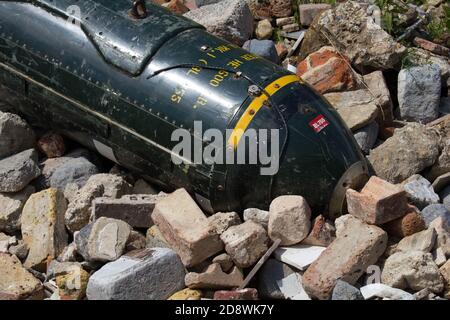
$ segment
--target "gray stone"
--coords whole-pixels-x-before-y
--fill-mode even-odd
[[[440,269],[440,271],[445,282],[444,297],[448,299],[450,299],[450,258]]]
[[[419,174],[415,174],[403,182],[403,187],[407,193],[408,198],[417,208],[422,209],[428,205],[433,204],[439,203],[440,199],[438,195],[434,191],[432,186],[430,182]]]
[[[393,118],[393,103],[390,94],[390,92],[384,77],[382,71],[379,70],[363,76],[363,81],[367,86],[371,94],[375,96],[377,103],[380,108],[379,114],[377,118],[377,123],[383,126],[388,126],[392,124]]]
[[[77,262],[61,262],[56,260],[52,260],[49,264],[47,269],[46,276],[47,279],[51,279],[58,275],[70,272],[71,271],[75,268],[81,268],[81,264]]]
[[[442,97],[440,101],[439,111],[440,115],[446,115],[450,114],[450,97]]]
[[[82,255],[85,260],[90,261],[98,261],[102,262],[113,261],[117,259],[122,255],[124,251],[132,230],[128,224],[120,220],[102,217],[81,229],[75,236],[75,242],[78,253]]]
[[[125,247],[125,252],[129,252],[134,250],[138,250],[146,248],[147,244],[146,237],[142,234],[140,232],[132,230],[131,232]]]
[[[307,3],[305,4],[300,4],[298,8],[299,10],[299,17],[300,21],[303,26],[310,26],[312,23],[315,17],[324,11],[330,9],[331,5],[330,4],[322,3]]]
[[[71,158],[64,162],[59,166],[58,166],[49,179],[49,183],[50,187],[54,187],[64,191],[67,184],[71,183],[75,183],[80,187],[84,186],[90,177],[99,172],[98,168],[92,163],[84,157],[80,157],[76,158]]]
[[[111,174],[97,174],[90,177],[85,185],[73,196],[73,200],[69,204],[65,216],[66,227],[72,232],[78,231],[87,224],[88,224],[91,216],[91,206],[94,199],[98,197],[118,198],[123,195],[131,193],[131,187],[122,177]]]
[[[10,113],[5,113],[0,111],[0,159],[2,159],[31,148],[35,145],[35,135],[33,131],[29,125],[21,118],[18,115]]]
[[[408,61],[415,66],[422,66],[431,64],[435,64],[439,66],[441,75],[441,78],[444,83],[449,79],[450,73],[450,64],[448,61],[448,59],[442,56],[434,54],[428,51],[421,48],[411,47],[407,50]]]
[[[450,211],[450,185],[449,185],[443,189],[439,194],[440,197],[444,206]]]
[[[423,300],[427,298],[432,294],[434,295],[434,294],[429,292],[431,291],[427,288],[426,288],[414,293],[413,297],[414,295],[415,300]],[[398,288],[397,290],[399,290]]]
[[[421,211],[421,215],[424,220],[427,227],[431,224],[432,221],[439,217],[443,218],[445,224],[450,228],[450,211],[442,204],[433,204],[426,207]]]
[[[55,188],[51,188],[31,195],[25,204],[22,212],[21,221],[21,228],[23,241],[29,247],[29,253],[23,265],[27,268],[44,269],[48,259],[56,258],[62,251],[67,244],[68,236],[64,224],[64,213],[67,207],[66,201],[62,193]]]
[[[119,198],[124,195],[132,193],[132,187],[123,177],[113,174],[97,174],[92,176],[91,176],[87,182],[87,184],[99,185],[103,185],[104,189],[103,197],[115,198]]]
[[[438,118],[439,114],[439,107],[441,91],[441,78],[439,66],[433,64],[410,68],[401,70],[398,76],[398,94],[399,108],[401,119],[409,121],[413,121],[423,123],[428,123]]]
[[[28,271],[24,268],[18,258],[4,253],[0,253],[0,270],[3,270],[0,273],[0,300],[39,299],[43,299],[44,293],[42,283],[37,279]]]
[[[425,0],[425,5],[428,7],[432,6],[433,7],[438,7],[445,1],[443,0]]]
[[[135,184],[136,180],[136,178],[134,174],[125,168],[124,168],[117,164],[114,164],[112,168],[110,169],[108,173],[114,175],[122,177],[124,180],[132,186]]]
[[[117,260],[107,264],[91,276],[87,288],[87,296],[89,300],[162,300],[166,299],[176,292],[184,288],[185,269],[179,257],[174,251],[164,248],[155,248],[136,251],[124,256]]]
[[[363,127],[371,122],[377,117],[378,113],[378,108],[371,104],[366,106],[362,105],[355,106],[349,107],[344,107],[337,110],[339,114],[342,118],[350,130],[354,131],[362,127]]]
[[[217,3],[221,1],[224,1],[222,0],[195,0],[195,3],[199,8],[203,6]]]
[[[355,139],[363,152],[367,155],[374,145],[377,139],[379,127],[377,123],[378,122],[373,121],[367,125],[362,128],[355,131],[354,134]]]
[[[15,236],[10,236],[3,233],[0,233],[0,252],[3,253],[8,253],[8,250],[11,245],[13,245],[17,244],[17,240]]]
[[[243,215],[243,219],[244,221],[248,221],[250,220],[260,224],[265,228],[267,229],[269,220],[269,212],[267,211],[256,208],[249,208],[244,210]]]
[[[446,139],[445,143],[443,143],[442,150],[440,155],[428,172],[426,173],[426,177],[431,181],[432,181],[446,174],[450,175],[450,139]],[[435,191],[439,191],[436,188]],[[435,184],[434,181],[433,184]],[[445,139],[444,137],[443,140]]]
[[[148,228],[152,226],[153,222],[151,216],[156,203],[165,197],[165,195],[125,195],[118,199],[108,198],[103,197],[95,199],[92,203],[92,212],[95,220],[101,217],[105,217],[117,219],[125,221],[133,228]]]
[[[434,228],[428,228],[428,229],[403,238],[398,244],[395,249],[395,251],[401,251],[405,252],[412,251],[418,251],[429,252],[433,249],[436,240],[437,234]]]
[[[156,225],[153,226],[147,230],[146,236],[146,240],[147,244],[146,245],[147,248],[171,248],[171,247],[167,242]]]
[[[38,156],[36,151],[33,149],[29,149],[11,156],[0,161],[0,192],[17,192],[22,190],[34,179],[39,176],[41,172],[37,165]]]
[[[229,227],[241,224],[242,222],[239,216],[236,212],[219,212],[209,217],[208,218],[210,226],[214,229],[213,230],[219,235],[223,234]]]
[[[99,270],[104,264],[103,262],[95,261],[82,261],[80,263],[83,268],[84,269],[90,272],[94,272]]]
[[[265,230],[262,226],[252,221],[247,221],[240,225],[230,227],[219,237],[225,245],[226,252],[230,255],[237,266],[243,268],[249,267],[255,264],[264,254],[268,249],[268,245],[269,239]]]
[[[252,53],[262,57],[274,63],[278,63],[278,55],[275,46],[274,42],[271,40],[263,40],[251,39],[253,40],[249,40],[244,43],[243,48],[244,49]]]
[[[385,142],[371,151],[368,158],[372,165],[377,176],[392,183],[400,183],[412,175],[420,172],[434,163],[439,155],[439,136],[435,131],[417,123],[411,123],[400,129],[396,129],[393,136],[385,141]]]
[[[363,89],[359,90],[327,93],[324,96],[338,112],[351,131],[354,131],[363,127],[369,124],[379,116],[379,109],[375,97],[373,97],[369,90]]]
[[[253,32],[253,16],[247,4],[244,0],[225,0],[218,3],[204,6],[198,9],[187,12],[184,16],[206,27],[207,31],[217,36],[240,46],[247,40],[250,38]]]
[[[67,184],[64,190],[64,195],[66,199],[68,202],[69,203],[75,200],[77,193],[80,189],[78,185],[75,183],[71,183]]]
[[[21,224],[20,219],[23,207],[26,201],[35,190],[33,186],[28,186],[21,191],[17,193],[0,193],[0,231],[11,233],[20,229]]]
[[[258,290],[259,296],[263,299],[285,299],[284,295],[280,289],[279,285],[279,281],[296,272],[286,264],[274,259],[269,259],[262,267],[258,274]]]
[[[281,240],[281,245],[292,245],[298,243],[307,237],[311,226],[311,210],[307,202],[302,196],[287,195],[275,198],[270,205],[269,212],[268,235],[274,242],[277,238]]]
[[[265,19],[258,22],[256,27],[255,34],[257,38],[257,39],[262,40],[270,39],[272,36],[273,32],[273,28],[269,19]]]
[[[336,92],[330,92],[323,95],[330,103],[334,108],[339,109],[345,107],[352,107],[362,105],[368,105],[372,104],[372,105],[376,106],[376,102],[370,91],[366,89],[359,89],[359,90]]]
[[[443,189],[448,185],[450,185],[450,172],[437,176],[436,178],[435,178],[432,185],[434,190],[437,192],[439,192]]]
[[[337,280],[336,284],[333,290],[332,296],[332,300],[364,300],[364,298],[360,291],[355,287],[346,282],[341,280]]]
[[[316,18],[307,32],[303,41],[301,49],[301,59],[325,45],[330,44],[335,47],[339,48],[342,54],[347,57],[354,66],[360,69],[374,68],[377,69],[388,69],[393,68],[399,63],[406,52],[406,48],[398,43],[373,20],[369,17],[366,9],[357,3],[352,1],[347,1],[337,5],[333,9],[325,11]]]
[[[72,162],[77,158],[83,158],[87,161],[91,163],[94,159],[93,155],[86,149],[80,148],[72,151],[68,153],[63,157],[44,159],[39,165],[42,172],[41,176],[36,180],[36,185],[40,188],[44,189],[50,187],[50,182],[53,175],[60,167],[68,168],[70,172],[66,175],[69,180],[72,176],[76,180],[72,182],[67,181],[67,184],[76,183],[78,187],[82,187],[86,182],[88,178],[92,175],[89,166],[81,168],[78,166],[71,167],[70,164],[66,165],[67,162]],[[60,170],[60,175],[65,175],[64,170]],[[80,162],[74,162],[74,163],[79,165]],[[85,170],[87,171],[83,173],[81,169]],[[61,180],[58,178],[56,181]],[[83,163],[86,161],[80,161]],[[98,173],[98,170],[94,173]]]
[[[29,251],[28,246],[22,241],[24,240],[19,240],[18,243],[9,247],[9,253],[16,256],[19,260],[23,262],[27,257]]]
[[[442,249],[442,254],[443,252],[446,256],[450,257],[450,227],[448,223],[448,219],[446,222],[442,217],[438,217],[430,223],[430,228],[434,228],[437,234],[435,249]]]
[[[440,267],[446,263],[447,259],[446,260],[446,255],[443,248],[442,247],[438,247],[438,248],[432,251],[434,261],[438,267]]]
[[[65,213],[65,224],[68,230],[73,233],[81,229],[88,224],[90,219],[91,213],[91,204],[94,199],[103,195],[104,191],[104,186],[95,184],[87,184],[82,188],[74,195],[72,200],[69,204],[66,212]]]
[[[72,242],[64,248],[60,255],[58,256],[57,260],[61,262],[76,262],[77,260],[77,251],[75,242]]]
[[[224,253],[221,254],[213,258],[212,262],[214,263],[218,263],[221,267],[223,271],[224,272],[228,272],[233,268],[234,264],[231,258],[228,254]]]
[[[144,180],[142,179],[138,179],[134,184],[132,193],[135,194],[156,194],[158,193],[155,188],[154,188]]]
[[[426,288],[435,293],[440,293],[444,287],[444,282],[437,266],[433,260],[432,254],[419,251],[410,251],[408,252],[399,252],[389,256],[384,265],[381,276],[382,283],[386,284],[395,288],[404,289],[409,288],[415,291],[418,291]]]

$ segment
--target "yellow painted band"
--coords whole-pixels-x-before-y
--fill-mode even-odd
[[[265,87],[265,91],[259,96],[253,99],[253,100],[238,121],[227,143],[235,148],[237,147],[242,136],[253,118],[267,100],[278,91],[287,85],[293,82],[299,82],[301,81],[299,77],[295,75],[288,75],[279,78],[271,83]],[[269,95],[267,97],[266,93]]]

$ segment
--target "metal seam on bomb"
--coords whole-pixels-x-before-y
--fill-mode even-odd
[[[264,92],[253,100],[240,118],[236,124],[230,137],[227,143],[235,148],[237,147],[242,136],[253,118],[263,105],[269,98],[271,96],[287,85],[294,82],[300,82],[300,78],[295,75],[288,75],[279,78],[271,83],[265,87]],[[269,95],[267,97],[266,93]]]

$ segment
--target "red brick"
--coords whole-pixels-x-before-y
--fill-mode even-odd
[[[47,158],[51,158],[60,157],[64,155],[66,149],[65,146],[63,137],[57,133],[49,132],[40,138],[37,143],[39,148],[47,157]]]
[[[341,217],[336,220],[337,238],[321,254],[318,259],[311,264],[303,275],[302,282],[305,291],[311,296],[321,299],[329,299],[338,279],[342,280],[354,285],[361,276],[367,270],[368,266],[375,264],[386,248],[388,238],[386,233],[380,228],[376,226],[366,224],[359,219],[347,214]]]
[[[424,39],[423,38],[415,37],[413,41],[414,44],[419,47],[423,49],[442,56],[450,57],[450,49],[441,45],[435,43]]]
[[[180,257],[184,265],[188,267],[198,264],[219,252],[223,249],[223,244],[220,240],[219,236],[210,224],[208,219],[201,210],[185,189],[178,189],[156,204],[152,214],[152,219],[160,230],[163,236]]]
[[[388,234],[396,237],[403,238],[424,230],[426,227],[425,222],[422,217],[418,211],[418,209],[411,205],[408,213],[402,217],[391,221],[382,226],[384,230],[388,231]]]
[[[348,90],[357,88],[357,83],[352,70],[345,59],[337,53],[335,49],[331,47],[322,47],[321,49],[311,54],[297,65],[297,75],[303,78],[308,83],[321,93]]]
[[[278,58],[279,56],[279,61],[285,60],[284,59],[288,53],[288,50],[286,46],[283,42],[278,42],[275,47],[277,52]]]
[[[406,192],[401,188],[375,176],[372,176],[362,190],[358,192],[352,189],[347,189],[347,202],[348,212],[352,215],[361,219],[367,223],[379,225],[396,219],[405,215],[409,208],[407,203]]]
[[[310,55],[310,59],[309,61],[310,67],[314,68],[324,64],[330,60],[330,59],[335,57],[340,58],[340,56],[338,56],[334,50],[330,50],[326,49],[324,50],[320,50],[320,55],[318,51],[317,54],[314,53]]]

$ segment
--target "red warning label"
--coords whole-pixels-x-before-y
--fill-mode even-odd
[[[311,121],[309,122],[309,126],[317,133],[324,129],[325,127],[329,125],[329,123],[325,118],[323,115],[319,115]]]

